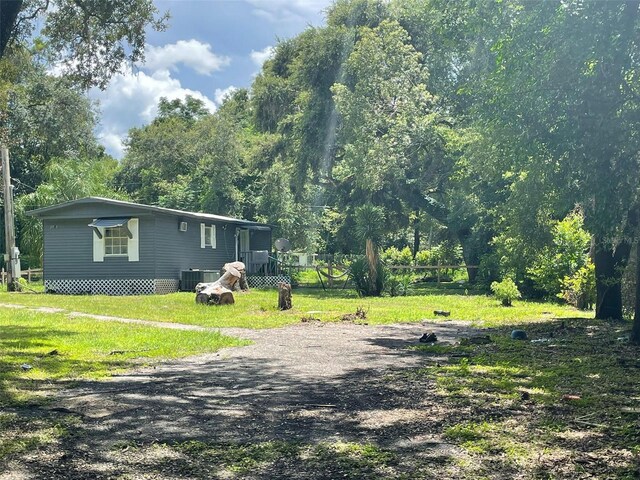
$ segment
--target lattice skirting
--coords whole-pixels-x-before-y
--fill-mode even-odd
[[[260,276],[256,275],[248,275],[247,278],[248,283],[251,288],[276,287],[278,283],[282,282],[291,284],[291,278],[286,275]]]
[[[179,290],[179,279],[154,279],[155,285],[155,294],[166,294],[176,292]]]
[[[91,294],[114,295],[126,295],[163,294],[174,292],[178,290],[179,281],[172,279],[75,279],[73,280],[44,280],[45,291],[50,293],[69,294]]]

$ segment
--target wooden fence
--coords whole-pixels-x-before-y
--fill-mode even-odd
[[[43,269],[33,269],[29,268],[29,269],[21,271],[21,277],[26,279],[30,283],[34,277],[41,279],[43,274]],[[7,281],[7,273],[3,267],[0,272],[0,282],[3,286]]]

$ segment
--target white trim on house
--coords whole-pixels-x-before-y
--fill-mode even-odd
[[[217,239],[216,225],[207,225],[201,222],[200,226],[201,234],[201,248],[211,247],[212,249],[216,249]]]
[[[104,228],[100,227],[92,227],[93,245],[93,262],[104,262]]]
[[[139,262],[139,218],[132,218],[127,222],[127,226],[131,234],[131,238],[128,239],[128,258],[129,262]]]
[[[109,227],[92,227],[93,243],[93,262],[104,262],[105,257],[127,257],[129,262],[139,262],[139,218],[129,218],[126,224],[126,228],[132,236],[127,239],[127,254],[106,254],[105,249],[106,237],[105,232]]]

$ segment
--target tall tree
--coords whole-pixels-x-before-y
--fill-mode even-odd
[[[444,172],[449,168],[445,144],[450,128],[435,105],[437,100],[426,89],[428,74],[422,63],[422,56],[411,44],[407,33],[396,21],[384,20],[375,28],[361,27],[358,33],[359,39],[344,66],[345,83],[337,83],[332,88],[340,117],[336,159],[331,174],[342,193],[346,205],[366,202],[385,207],[392,227],[406,224],[406,218],[429,207],[426,197],[427,193],[438,185]]]
[[[638,188],[640,139],[634,134],[640,126],[637,106],[640,89],[638,47],[639,1],[630,0],[622,2],[536,2],[516,1],[493,5],[499,15],[509,19],[498,31],[488,31],[486,37],[494,39],[492,49],[496,62],[475,80],[474,87],[477,93],[476,121],[487,136],[511,145],[508,157],[495,156],[503,172],[516,172],[522,186],[537,183],[538,189],[527,189],[536,196],[524,196],[520,199],[532,205],[538,203],[536,197],[557,198],[567,209],[576,202],[581,205],[585,214],[585,226],[596,238],[595,260],[598,295],[596,313],[597,318],[622,318],[620,283],[622,270],[626,264],[634,231],[638,204]]]
[[[0,4],[0,59],[12,44],[24,41],[38,28],[49,44],[51,60],[62,66],[65,73],[84,87],[95,86],[105,88],[110,78],[124,68],[127,62],[136,62],[144,60],[144,51],[147,26],[160,31],[166,27],[167,13],[160,15],[151,0],[3,0]]]

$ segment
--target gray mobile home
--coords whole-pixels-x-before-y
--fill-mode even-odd
[[[61,293],[96,293],[117,295],[177,292],[182,271],[190,270],[208,270],[219,271],[225,263],[237,260],[245,261],[249,273],[266,270],[272,239],[271,226],[261,223],[210,214],[183,211],[97,197],[89,197],[31,211],[29,214],[43,220],[44,254],[43,264],[45,291]]]

